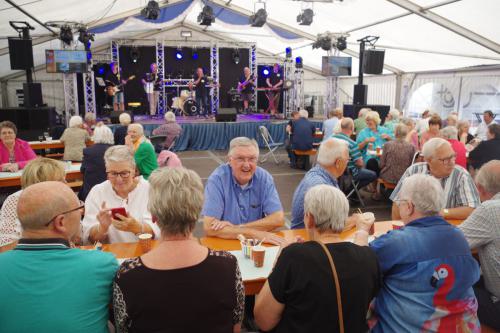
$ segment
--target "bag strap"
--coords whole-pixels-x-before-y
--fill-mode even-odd
[[[337,273],[333,259],[330,252],[327,248],[322,242],[318,241],[316,241],[323,249],[327,257],[330,264],[334,281],[336,290],[336,294],[338,311],[338,316],[340,331],[340,333],[344,333],[343,311],[342,308],[341,295],[339,281]]]

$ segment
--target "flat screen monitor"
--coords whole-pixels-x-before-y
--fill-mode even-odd
[[[77,50],[46,50],[46,69],[47,73],[82,73],[87,72],[87,51]]]
[[[350,57],[327,56],[322,56],[322,75],[327,76],[351,76],[352,58]]]

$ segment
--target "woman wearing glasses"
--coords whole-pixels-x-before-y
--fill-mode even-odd
[[[92,243],[99,242],[104,243],[127,242],[137,242],[139,234],[148,233],[157,238],[160,234],[159,228],[152,222],[151,215],[147,207],[148,199],[149,184],[142,176],[136,177],[136,163],[128,147],[119,145],[111,147],[106,151],[104,158],[107,176],[108,180],[93,187],[87,197],[85,205],[85,214],[83,222],[83,240]],[[126,216],[119,214],[112,214],[112,208],[125,208]]]

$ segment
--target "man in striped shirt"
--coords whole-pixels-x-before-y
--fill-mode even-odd
[[[354,123],[352,119],[348,117],[346,117],[341,120],[341,132],[333,135],[332,137],[340,139],[348,142],[350,159],[348,165],[350,171],[354,180],[359,182],[358,187],[359,189],[369,184],[377,179],[377,175],[374,171],[363,168],[364,164],[362,155],[360,151],[356,142],[350,138],[354,130]]]
[[[392,218],[396,220],[400,219],[399,211],[395,202],[398,198],[399,193],[404,179],[414,174],[430,174],[439,180],[444,190],[445,198],[445,208],[441,211],[441,215],[446,219],[466,219],[480,203],[479,194],[472,178],[468,172],[462,167],[455,165],[456,155],[449,142],[441,138],[433,138],[424,144],[422,151],[424,156],[425,162],[412,164],[405,172],[390,197],[393,202],[392,211]]]

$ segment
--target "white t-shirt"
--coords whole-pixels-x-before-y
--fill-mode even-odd
[[[82,223],[83,229],[83,241],[87,243],[91,228],[99,223],[96,217],[101,208],[102,202],[105,201],[107,208],[113,208],[124,207],[129,215],[135,218],[138,222],[150,225],[157,240],[160,236],[160,230],[156,224],[152,222],[152,218],[147,206],[149,199],[149,183],[141,177],[134,191],[130,192],[127,199],[120,198],[113,189],[109,180],[94,186],[86,198],[85,207],[85,215]],[[138,242],[138,237],[132,233],[117,230],[112,224],[108,230],[108,238],[110,243],[125,242]]]
[[[19,198],[23,190],[21,190],[8,196],[4,202],[0,214],[0,246],[4,246],[12,243],[16,241],[21,238],[22,228],[20,222],[17,215],[17,206]]]
[[[476,137],[483,141],[488,139],[487,138],[488,126],[492,124],[494,122],[490,122],[490,124],[486,124],[484,120],[478,125],[476,133]]]

